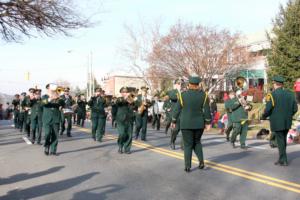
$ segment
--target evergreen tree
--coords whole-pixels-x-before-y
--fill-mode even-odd
[[[270,68],[268,71],[268,75],[269,79],[274,75],[280,75],[286,78],[285,88],[293,89],[293,85],[297,78],[300,78],[300,0],[289,0],[286,7],[280,6],[280,10],[273,22],[273,26],[272,33],[267,35],[271,43],[271,50],[268,56],[268,60]]]

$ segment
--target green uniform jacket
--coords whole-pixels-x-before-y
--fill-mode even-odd
[[[121,97],[116,100],[117,111],[116,118],[117,122],[121,122],[121,123],[125,122],[129,122],[133,121],[134,115],[133,109],[132,108],[128,102],[122,97]]]
[[[86,113],[86,106],[87,102],[86,101],[78,100],[77,102],[78,106],[77,111],[78,115],[84,115],[85,117]]]
[[[227,113],[228,119],[228,123],[231,123],[232,121],[232,110],[230,109],[233,102],[232,99],[227,99],[229,100],[225,101],[224,106],[225,104],[225,109]]]
[[[42,100],[40,99],[32,99],[34,100],[30,100],[31,114],[31,119],[35,119],[37,117],[41,118],[42,116],[43,111],[43,107]]]
[[[49,97],[48,95],[44,95],[42,98],[43,112],[42,120],[44,125],[47,125],[51,124],[60,123],[61,119],[61,113],[59,109],[59,108],[64,106],[65,103],[64,100],[60,99],[54,100],[49,101]]]
[[[91,109],[91,117],[94,118],[92,117],[97,117],[99,116],[104,118],[106,117],[105,108],[106,106],[107,108],[107,103],[105,99],[106,98],[100,97],[93,97],[89,100],[88,104]]]
[[[209,107],[209,100],[206,93],[202,91],[198,90],[190,90],[190,89],[182,93],[177,102],[176,107],[172,116],[172,121],[175,122],[179,115],[180,113],[180,129],[204,129],[205,124],[209,124],[211,120],[210,108]]]
[[[171,110],[172,104],[171,100],[168,100],[164,102],[163,107],[164,112],[165,110],[167,120],[171,120],[172,116],[171,115]]]
[[[268,96],[265,110],[263,116],[264,119],[268,117],[270,117],[271,132],[272,131],[278,131],[287,130],[291,128],[293,115],[298,111],[298,109],[294,94],[291,92],[287,90],[282,88],[278,88],[270,94]]]
[[[112,107],[111,113],[114,118],[115,118],[116,114],[117,116],[117,111],[118,107],[116,103],[112,103],[111,107]]]
[[[20,104],[20,100],[18,99],[13,99],[12,103],[14,106],[14,110],[17,110],[21,108],[19,108]]]
[[[65,103],[64,108],[70,108],[71,110],[72,106],[76,103],[75,102],[71,96],[68,97],[70,98],[66,98],[65,95],[61,95],[60,98],[60,99],[64,100]]]
[[[137,100],[135,102],[135,107],[138,108],[142,105],[142,95],[138,95],[137,98]],[[148,112],[148,108],[152,106],[153,102],[152,102],[148,99],[146,99],[146,107],[144,111],[145,112],[143,113]]]
[[[248,120],[248,114],[240,103],[238,99],[239,98],[234,98],[230,100],[232,101],[231,102],[228,106],[227,104],[229,111],[231,111],[232,112],[231,117],[232,122],[234,123],[238,123],[243,121]]]
[[[178,90],[177,89],[173,89],[173,90],[168,91],[168,95],[170,99],[171,103],[171,118],[175,115],[174,111],[176,110],[177,103],[179,95],[180,94]],[[176,116],[178,117],[181,115]]]

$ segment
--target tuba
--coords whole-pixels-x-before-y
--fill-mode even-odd
[[[248,85],[247,80],[243,77],[239,76],[241,77],[237,77],[235,81],[235,86],[237,90],[236,91],[236,96],[238,99],[240,103],[244,109],[244,110],[248,112],[251,111],[253,106],[248,102],[245,99],[242,95],[242,92],[247,90],[248,89]]]

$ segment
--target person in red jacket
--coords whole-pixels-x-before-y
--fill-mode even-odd
[[[300,104],[300,78],[298,78],[295,83],[294,86],[294,91],[295,91],[298,104]]]

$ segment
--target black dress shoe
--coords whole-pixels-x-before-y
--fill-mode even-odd
[[[191,169],[187,167],[183,170],[188,173],[192,170]]]
[[[229,142],[229,137],[226,137],[226,141]]]
[[[231,142],[232,147],[235,148],[236,148],[235,143],[233,142]]]
[[[72,135],[71,134],[67,134],[67,137],[72,137]]]
[[[204,169],[205,165],[204,166],[204,161],[200,161],[198,169],[199,168],[200,169]]]
[[[56,155],[59,155],[55,152],[51,152],[50,155],[58,156]]]
[[[172,143],[171,142],[170,147],[172,150],[175,150],[175,145],[176,144]]]
[[[133,152],[129,151],[125,151],[125,154],[131,154]]]
[[[119,149],[118,152],[119,154],[123,154],[123,153],[122,149]]]
[[[44,151],[45,155],[49,155],[49,147],[45,147]]]
[[[246,150],[248,149],[248,147],[244,145],[243,146],[242,144],[241,149]]]
[[[280,166],[288,166],[288,163],[286,162],[282,162],[284,163],[280,163]]]
[[[277,161],[273,164],[276,165],[283,165],[283,163],[279,161]]]

